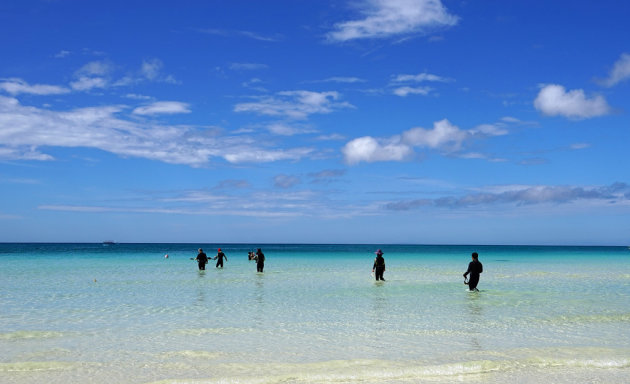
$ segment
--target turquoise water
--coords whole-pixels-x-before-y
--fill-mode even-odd
[[[630,382],[630,250],[626,247],[558,247],[335,245],[261,245],[267,258],[264,275],[256,273],[255,262],[247,260],[247,253],[260,245],[163,244],[0,244],[0,382],[5,383],[288,383],[425,383],[461,381],[491,383],[519,382],[523,383]],[[484,266],[478,293],[469,293],[462,279],[472,251],[477,251]],[[212,260],[205,272],[200,272],[192,258],[202,246],[211,257],[220,246],[229,258],[223,270],[215,269]],[[376,248],[383,248],[387,265],[386,282],[375,282],[370,274]]]

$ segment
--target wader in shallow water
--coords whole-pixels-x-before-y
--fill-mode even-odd
[[[218,250],[217,256],[214,257],[214,259],[217,259],[216,268],[223,268],[223,259],[225,258],[226,262],[227,260],[227,256],[222,252],[220,248]]]
[[[376,253],[376,257],[373,266],[373,270],[371,270],[375,273],[375,277],[378,282],[378,280],[385,281],[383,275],[385,271],[385,261],[383,257],[383,252],[379,249]]]
[[[478,291],[477,286],[479,281],[480,275],[483,271],[482,263],[478,261],[478,256],[477,252],[472,252],[472,260],[469,264],[468,269],[463,276],[466,278],[470,273],[470,277],[467,283],[470,291]]]
[[[198,262],[198,266],[199,270],[205,270],[205,265],[207,264],[208,260],[208,258],[201,248],[197,251],[199,252],[195,260],[199,261]]]
[[[256,253],[255,259],[257,262],[257,272],[263,273],[264,265],[265,257],[261,250],[262,249],[258,249]]]

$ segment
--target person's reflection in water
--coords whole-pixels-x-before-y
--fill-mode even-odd
[[[196,305],[200,305],[204,303],[206,300],[206,293],[204,281],[205,281],[205,271],[203,270],[199,270],[198,273],[198,278],[196,288]]]
[[[479,330],[479,326],[484,324],[484,313],[480,295],[476,294],[467,294],[466,304],[468,309],[468,316],[466,321],[469,329],[470,329],[470,350],[475,351],[479,351],[483,350],[478,337],[481,333]]]
[[[262,274],[258,274],[254,280],[255,285],[253,297],[254,302],[253,309],[253,320],[255,324],[262,324],[264,319],[265,307],[265,303],[264,280],[265,276]]]

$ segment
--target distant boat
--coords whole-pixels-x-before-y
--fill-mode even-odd
[[[111,240],[106,240],[108,241],[103,241],[102,244],[105,245],[112,245],[116,244],[115,242]]]

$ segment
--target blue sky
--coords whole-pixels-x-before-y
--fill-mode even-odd
[[[239,242],[481,244],[630,244],[630,39],[630,3],[619,1],[449,1],[445,0],[259,1],[110,2],[9,0],[0,3],[0,223],[0,241]]]

